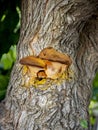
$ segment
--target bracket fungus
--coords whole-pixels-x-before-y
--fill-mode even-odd
[[[27,75],[33,78],[37,77],[37,73],[41,70],[44,70],[45,66],[45,62],[39,58],[32,56],[28,56],[26,57],[25,57],[20,60],[20,64],[24,65],[25,66],[23,71],[25,72],[27,70]],[[27,69],[26,68],[27,66]]]
[[[57,51],[53,48],[51,47],[47,47],[49,48],[44,48],[40,53],[38,57],[45,60],[52,61],[60,63],[65,64],[69,66],[71,65],[72,61],[70,57],[66,54],[61,53]]]
[[[51,47],[49,47],[44,49],[40,52],[40,53],[38,57],[41,59],[46,60],[47,60],[46,63],[46,70],[45,71],[48,78],[53,79],[58,79],[56,78],[60,77],[61,74],[66,71],[71,64],[72,62],[69,56],[61,53],[57,51]]]
[[[42,81],[40,80],[46,79],[46,80],[48,79],[55,80],[61,77],[62,77],[63,74],[67,73],[68,69],[72,62],[71,58],[66,54],[66,55],[57,51],[53,48],[51,47],[47,47],[49,48],[44,48],[39,54],[37,57],[33,56],[29,56],[25,57],[20,60],[20,64],[24,65],[23,66],[23,75],[27,75],[29,78],[28,83],[26,84],[33,85],[34,85],[37,79],[37,81]]]

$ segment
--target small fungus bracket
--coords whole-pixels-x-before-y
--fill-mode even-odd
[[[38,56],[28,56],[23,58],[19,61],[20,63],[23,67],[22,72],[24,80],[23,86],[24,86],[28,87],[32,85],[39,88],[42,89],[46,89],[49,87],[44,87],[44,88],[42,87],[40,88],[41,84],[43,86],[49,86],[49,84],[59,82],[66,79],[66,80],[70,79],[69,77],[70,73],[72,73],[70,69],[69,68],[72,63],[72,61],[70,57],[66,54],[66,55],[57,51],[53,48],[51,47],[47,47],[49,48],[44,48],[39,54]]]

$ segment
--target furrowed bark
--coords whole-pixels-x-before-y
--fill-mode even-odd
[[[20,37],[19,42],[17,48],[17,60],[13,68],[9,85],[5,101],[5,104],[1,105],[5,107],[5,111],[1,110],[6,114],[2,114],[0,124],[1,122],[1,129],[7,130],[11,129],[18,130],[78,130],[90,130],[89,116],[88,112],[88,108],[92,89],[91,85],[95,74],[98,69],[98,24],[97,26],[98,20],[98,12],[97,8],[98,4],[97,0],[84,0],[86,1],[80,0],[70,0],[72,1],[66,0],[27,0],[29,1],[22,0],[22,15]],[[52,85],[46,90],[41,90],[32,86],[28,88],[22,87],[24,80],[22,73],[22,68],[18,61],[25,56],[33,55],[35,56],[39,54],[42,49],[47,47],[52,47],[57,50],[65,54],[65,53],[69,54],[72,60],[71,68],[73,71],[74,75],[70,81],[66,80],[59,84]],[[80,124],[81,120],[87,120],[88,124],[88,128],[83,128]]]

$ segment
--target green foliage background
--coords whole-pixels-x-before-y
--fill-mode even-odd
[[[15,63],[16,55],[16,45],[18,41],[19,37],[20,25],[20,16],[21,18],[20,9],[20,0],[0,0],[0,40],[1,38],[0,43],[0,101],[5,97],[6,91],[8,84],[10,76],[10,74],[14,61]]]
[[[1,38],[0,43],[0,58],[2,54],[6,52],[8,52],[9,49],[12,44],[17,44],[19,36],[19,28],[16,30],[15,30],[18,25],[19,21],[19,14],[17,10],[17,7],[20,7],[20,0],[0,0],[0,40]]]
[[[16,58],[16,45],[18,41],[19,37],[20,25],[20,19],[21,15],[20,10],[20,0],[0,0],[0,40],[1,38],[0,43],[0,102],[3,98],[4,99],[6,92],[8,84],[10,78],[10,74],[11,70]],[[91,123],[94,124],[95,122],[94,114],[93,113],[93,108],[94,110],[96,105],[98,110],[98,73],[97,73],[94,80],[92,84],[93,84],[93,93],[90,105],[89,110],[91,117]],[[87,127],[86,124],[87,124],[85,120],[81,121],[81,125],[85,128]]]

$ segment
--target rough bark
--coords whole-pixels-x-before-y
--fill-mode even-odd
[[[19,42],[17,48],[17,60],[13,68],[10,81],[8,88],[7,94],[4,103],[2,102],[0,111],[2,111],[0,123],[1,130],[61,130],[90,130],[88,108],[91,95],[92,87],[92,81],[96,72],[98,69],[98,16],[98,12],[97,8],[98,4],[97,0],[62,0],[27,0],[29,1],[22,0],[22,15],[20,37]],[[20,64],[19,65],[19,60],[23,57],[30,55],[38,55],[43,48],[49,47],[50,46],[63,53],[69,54],[72,60],[71,70],[72,69],[74,73],[73,78],[69,81],[64,81],[60,84],[51,85],[48,89],[43,91],[32,86],[28,88],[22,87],[23,80],[22,73],[22,68]],[[87,120],[88,124],[88,128],[83,128],[80,124],[81,120]]]

